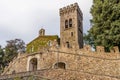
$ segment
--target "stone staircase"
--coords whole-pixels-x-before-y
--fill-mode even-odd
[[[120,77],[111,76],[101,75],[94,74],[78,71],[74,70],[70,70],[66,69],[68,70],[60,69],[42,69],[44,70],[32,71],[28,72],[24,72],[13,74],[6,75],[0,76],[0,80],[14,80],[14,78],[19,78],[21,80],[30,80],[28,79],[33,78],[35,80],[120,80]]]

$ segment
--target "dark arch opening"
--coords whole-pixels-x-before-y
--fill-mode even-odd
[[[68,28],[68,20],[65,20],[65,29]]]
[[[37,58],[34,58],[30,60],[29,65],[29,69],[30,71],[34,71],[37,70]]]
[[[68,42],[66,42],[66,47],[69,48],[70,48],[70,43]]]
[[[54,67],[55,68],[66,69],[66,64],[63,62],[59,62],[55,64]]]
[[[72,27],[72,19],[69,19],[69,27]]]

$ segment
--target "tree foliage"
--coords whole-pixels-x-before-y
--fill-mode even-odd
[[[8,62],[12,61],[13,58],[17,56],[19,52],[23,52],[21,53],[25,52],[25,44],[23,40],[19,39],[13,39],[15,40],[11,40],[7,41],[7,45],[5,47],[5,55],[4,59],[5,63],[10,63]]]
[[[3,58],[4,56],[4,52],[2,47],[0,45],[0,74],[3,70],[4,66]]]
[[[24,53],[25,51],[25,44],[23,40],[19,39],[13,39],[15,40],[10,40],[6,41],[7,43],[7,44],[3,49],[0,45],[0,73],[2,73],[4,69],[5,65],[6,67],[10,61],[13,61],[11,60],[19,54],[17,53]]]
[[[85,35],[84,40],[85,38],[85,43],[89,44],[95,47],[95,46],[100,45],[105,47],[106,49],[107,50],[108,50],[114,46],[119,46],[120,49],[120,0],[93,0],[93,5],[91,9],[91,13],[93,18],[92,17],[91,22],[92,28],[89,30],[87,35]]]

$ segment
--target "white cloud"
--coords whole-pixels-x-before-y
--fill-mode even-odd
[[[8,40],[16,38],[20,38],[24,40],[27,44],[30,40],[33,40],[38,34],[38,30],[42,27],[46,29],[46,33],[49,34],[59,34],[59,15],[59,8],[61,8],[68,5],[73,3],[78,2],[78,3],[80,7],[83,12],[84,16],[84,31],[86,32],[90,25],[89,20],[91,16],[90,15],[89,11],[92,4],[92,0],[41,0],[43,1],[39,0],[0,0],[0,34],[0,40],[1,40],[0,44],[3,45],[4,45],[6,40]]]

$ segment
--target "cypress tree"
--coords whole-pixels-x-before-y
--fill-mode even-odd
[[[86,34],[84,38],[86,43],[92,45],[94,47],[99,45],[100,46],[104,46],[106,51],[109,51],[111,47],[112,48],[114,46],[119,46],[119,50],[120,48],[120,0],[93,0],[93,4],[91,9],[92,19],[90,20],[91,22],[92,27],[91,28],[88,32],[87,36]]]

